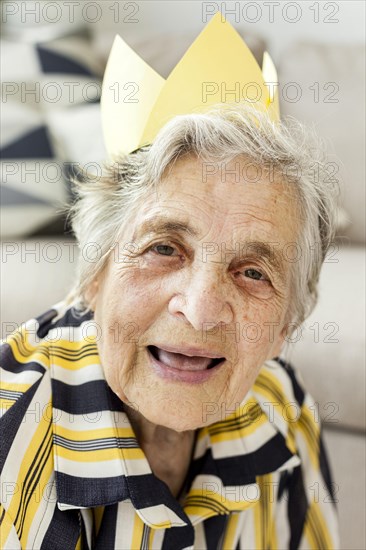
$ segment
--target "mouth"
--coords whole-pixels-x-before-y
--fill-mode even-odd
[[[157,376],[172,383],[183,383],[193,385],[208,383],[211,379],[216,377],[216,372],[225,364],[226,359],[215,354],[211,354],[206,350],[199,350],[188,347],[180,348],[170,348],[170,351],[159,347],[150,345],[146,348],[150,359],[150,365]],[[204,356],[207,352],[211,357]],[[186,354],[182,353],[184,350]],[[193,355],[197,353],[200,355]]]
[[[202,371],[211,370],[220,365],[225,361],[225,357],[206,357],[202,355],[197,356],[189,354],[189,355],[165,350],[156,346],[151,345],[147,347],[151,355],[159,362],[168,367],[182,371],[191,371],[195,372]]]

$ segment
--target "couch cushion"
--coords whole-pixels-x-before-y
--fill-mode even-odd
[[[287,344],[282,355],[301,370],[306,387],[320,406],[320,415],[327,424],[336,427],[343,426],[364,430],[366,426],[365,403],[365,248],[360,246],[342,246],[335,249],[323,265],[319,286],[319,301],[311,316],[306,320],[302,328],[291,336],[289,340],[299,340],[293,344]]]
[[[78,255],[78,249],[75,241],[67,238],[54,237],[36,239],[4,241],[0,243],[1,257],[0,271],[1,277],[0,295],[1,337],[6,337],[23,322],[47,310],[54,304],[65,298],[73,283]]]
[[[58,28],[54,27],[55,39],[38,42],[36,31],[34,36],[35,42],[26,42],[24,36],[26,32],[24,27],[20,26],[11,33],[11,39],[2,39],[1,46],[2,76],[3,81],[1,141],[1,167],[3,176],[1,184],[1,230],[3,238],[17,238],[29,236],[43,226],[53,222],[59,215],[59,209],[68,199],[68,188],[65,175],[65,160],[60,147],[59,135],[50,131],[48,117],[55,112],[66,112],[76,106],[87,105],[98,98],[100,93],[100,80],[98,75],[103,71],[91,54],[89,39],[81,33],[77,35],[59,36]],[[80,130],[77,126],[72,134],[79,133],[80,139]],[[84,122],[84,133],[90,132]]]
[[[366,476],[365,472],[366,456],[365,438],[362,434],[350,433],[343,430],[329,430],[324,431],[324,439],[327,450],[334,481],[335,496],[337,504],[340,530],[341,549],[364,550],[366,547],[366,525],[364,520],[365,514],[366,488]]]
[[[365,80],[364,76],[365,58],[364,45],[334,44],[321,44],[312,42],[301,42],[287,50],[279,65],[281,111],[283,115],[290,115],[308,124],[314,123],[319,135],[327,140],[330,156],[329,161],[336,163],[335,169],[340,171],[334,176],[340,179],[344,186],[342,203],[351,220],[349,226],[345,227],[342,234],[354,242],[365,243],[365,222],[363,205],[365,204],[365,164],[362,160],[364,156],[365,144],[364,122],[365,118]]]

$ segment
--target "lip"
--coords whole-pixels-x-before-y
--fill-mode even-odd
[[[182,370],[170,367],[161,362],[153,356],[148,347],[146,347],[151,365],[155,373],[160,377],[169,380],[184,382],[192,384],[197,384],[205,382],[215,375],[215,374],[226,361],[226,358],[212,368],[201,371],[194,371]],[[165,352],[180,348],[171,348],[164,347]],[[216,356],[212,358],[219,358],[223,355]],[[183,348],[187,350],[189,348]]]
[[[175,353],[179,353],[188,356],[195,356],[206,357],[214,359],[218,359],[223,357],[223,354],[213,352],[202,348],[198,348],[190,346],[183,346],[175,347],[166,345],[154,344],[154,346],[169,352]]]

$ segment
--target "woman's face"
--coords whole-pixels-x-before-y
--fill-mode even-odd
[[[222,420],[236,409],[253,384],[264,361],[278,355],[285,336],[285,319],[290,298],[291,264],[288,260],[290,243],[295,243],[298,235],[296,204],[288,189],[279,181],[268,181],[267,176],[246,178],[248,164],[244,158],[237,158],[225,164],[206,163],[191,155],[179,159],[154,193],[147,197],[136,216],[130,220],[123,239],[116,246],[104,271],[90,288],[87,296],[95,313],[95,320],[100,326],[98,347],[107,382],[119,397],[151,422],[179,431],[190,430]],[[212,358],[204,359],[209,354],[225,359],[212,369]]]

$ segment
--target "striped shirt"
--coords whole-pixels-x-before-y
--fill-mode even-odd
[[[193,549],[330,549],[338,546],[337,524],[332,483],[313,400],[302,388],[292,367],[279,357],[263,365],[254,385],[241,404],[221,421],[197,430],[194,450],[184,489],[178,498],[174,497],[165,483],[153,474],[124,410],[124,405],[106,384],[97,349],[98,332],[91,313],[81,316],[71,305],[61,302],[43,314],[25,323],[3,343],[1,380],[2,438],[0,461],[2,481],[0,517],[1,523],[1,547],[6,550],[27,549],[73,550],[78,549],[161,549],[168,550]]]

